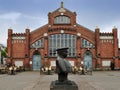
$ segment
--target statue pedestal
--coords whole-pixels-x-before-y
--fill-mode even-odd
[[[52,81],[50,86],[50,90],[78,90],[78,88],[77,84],[73,81],[69,81],[69,80],[65,82],[59,82],[57,79],[56,81]]]

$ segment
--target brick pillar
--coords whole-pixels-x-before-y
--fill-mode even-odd
[[[95,47],[96,51],[96,55],[95,56],[97,61],[95,61],[95,67],[97,68],[101,68],[102,66],[102,60],[100,58],[100,31],[98,27],[96,27],[95,32],[95,45],[96,49]]]
[[[44,48],[41,48],[40,51],[41,53],[42,65],[43,66],[45,62],[45,60],[43,60],[44,56]]]
[[[25,57],[24,64],[25,68],[29,68],[29,64],[30,60],[29,61],[30,57],[29,51],[30,47],[30,31],[27,27],[26,31],[25,40],[26,41],[25,46]]]
[[[47,32],[46,35],[44,38],[44,53],[43,57],[45,57],[43,59],[48,62],[44,62],[45,65],[45,63],[49,64],[48,57],[47,59],[48,55],[48,48],[49,50],[48,45],[48,41]]]
[[[11,66],[13,62],[12,61],[12,29],[8,29],[8,33],[7,46],[7,54],[8,52],[7,59],[7,63],[11,64]]]
[[[81,58],[80,60],[81,54],[81,40],[80,36],[77,36],[76,45],[76,53],[77,59],[76,63],[78,64],[79,63],[80,65],[81,61]]]
[[[73,17],[75,19],[71,19],[73,20],[73,24],[76,25],[76,16],[77,16],[76,12],[74,12]]]
[[[113,56],[115,58],[113,58],[115,62],[115,67],[117,70],[120,66],[119,67],[118,56],[118,41],[117,32],[117,28],[115,26],[112,31],[113,33],[113,53],[114,51]]]
[[[44,40],[44,55],[47,55],[48,57],[48,37],[45,37]]]
[[[49,25],[53,25],[53,21],[55,20],[51,20],[54,18],[51,16],[51,12],[49,12],[48,15],[48,21]]]

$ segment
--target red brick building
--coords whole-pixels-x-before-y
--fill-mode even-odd
[[[85,64],[83,65],[89,67],[96,69],[94,68],[110,68],[110,64],[112,60],[115,64],[115,68],[120,68],[120,62],[118,56],[119,56],[118,47],[118,37],[117,28],[114,27],[111,31],[111,32],[104,33],[100,32],[100,28],[96,27],[95,31],[87,28],[81,25],[76,22],[76,16],[77,16],[76,12],[72,12],[65,8],[64,9],[63,3],[61,3],[61,7],[54,11],[48,13],[48,24],[45,25],[35,30],[30,32],[30,29],[26,29],[24,33],[13,33],[13,30],[11,29],[8,30],[8,37],[7,42],[8,54],[7,63],[24,66],[26,68],[30,68],[34,70],[39,70],[42,66],[46,65],[55,66],[55,62],[57,54],[55,50],[58,48],[67,47],[69,47],[68,59],[73,66],[77,66],[81,64]]]

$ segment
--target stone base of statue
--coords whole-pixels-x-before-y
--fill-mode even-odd
[[[68,80],[64,82],[59,82],[57,79],[56,81],[52,81],[50,86],[50,90],[78,90],[78,88],[77,84],[73,81]]]

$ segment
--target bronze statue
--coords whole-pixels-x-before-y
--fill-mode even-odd
[[[67,52],[68,48],[60,48],[62,49],[57,49],[58,56],[56,62],[56,71],[58,74],[58,80],[54,81],[52,81],[52,83],[50,85],[50,90],[78,90],[78,88],[77,84],[73,81],[68,80],[68,73],[72,71],[72,67],[70,63],[65,59],[67,56],[68,50]]]
[[[58,81],[61,82],[67,82],[68,80],[68,73],[71,72],[72,68],[71,64],[67,61],[69,60],[64,59],[67,57],[68,50],[67,52],[68,48],[60,48],[62,49],[57,49],[58,56],[56,62],[56,71],[58,74]]]

